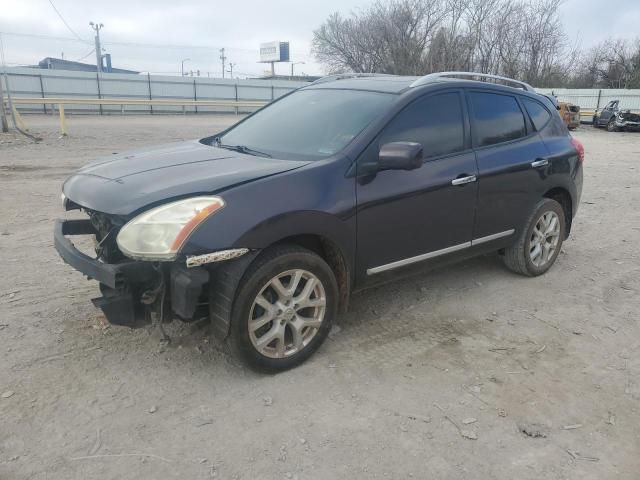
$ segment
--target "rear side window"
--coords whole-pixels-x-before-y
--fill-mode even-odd
[[[551,115],[547,109],[542,105],[536,101],[524,98],[523,103],[537,131],[541,131],[547,123],[551,117]]]
[[[425,159],[451,154],[464,150],[464,128],[462,107],[459,93],[451,92],[421,98],[411,104],[396,116],[385,129],[380,140],[380,145],[391,142],[400,141],[416,142],[422,145]]]
[[[476,140],[477,146],[487,146],[517,139],[526,135],[524,116],[515,97],[506,95],[482,92],[470,92],[470,98],[473,109],[472,118],[475,126]]]

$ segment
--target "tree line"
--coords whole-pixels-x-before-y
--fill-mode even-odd
[[[312,52],[317,59],[331,73],[349,72],[418,75],[441,71],[471,71],[496,74],[519,79],[538,87],[602,88],[640,88],[640,40],[609,39],[585,51],[572,44],[560,20],[559,8],[564,0],[378,0],[368,7],[345,16],[334,12],[314,33]]]

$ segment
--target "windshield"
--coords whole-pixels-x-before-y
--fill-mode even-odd
[[[312,89],[295,92],[267,107],[233,128],[217,140],[220,147],[231,147],[245,153],[268,156],[285,159],[314,160],[328,157],[340,151],[373,120],[382,113],[393,100],[395,96],[391,94],[353,90]]]

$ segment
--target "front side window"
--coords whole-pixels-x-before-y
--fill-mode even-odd
[[[295,92],[265,108],[219,137],[220,146],[242,146],[247,153],[251,151],[263,153],[280,159],[316,160],[328,157],[339,152],[373,120],[382,115],[396,98],[394,94],[365,91],[329,89],[309,89]]]
[[[472,120],[475,126],[476,146],[486,146],[514,140],[526,136],[526,131],[524,117],[515,97],[508,95],[480,92],[471,92],[470,96],[472,107]]]
[[[379,144],[402,141],[415,142],[422,144],[425,159],[451,154],[464,150],[464,126],[462,106],[459,93],[451,92],[424,97],[412,103],[395,117],[386,128],[381,137]]]

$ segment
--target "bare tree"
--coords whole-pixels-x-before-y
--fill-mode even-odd
[[[445,70],[466,70],[501,74],[522,79],[542,87],[568,80],[571,55],[566,35],[559,19],[558,9],[564,0],[378,0],[369,7],[346,18],[336,13],[332,15],[314,32],[313,51],[316,57],[330,71],[378,72],[395,74],[416,75]]]

